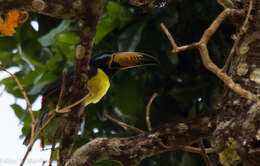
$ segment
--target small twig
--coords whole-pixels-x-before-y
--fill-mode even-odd
[[[18,44],[17,47],[18,52],[21,57],[22,61],[23,59],[25,63],[27,63],[31,70],[34,71],[35,69],[35,68],[28,58],[23,54],[23,52],[21,44]]]
[[[174,39],[171,34],[170,34],[168,30],[162,22],[161,24],[160,24],[164,32],[172,45],[173,49],[172,50],[173,53],[176,53],[184,51],[191,49],[193,49],[199,46],[200,43],[199,42],[193,43],[189,45],[181,46],[182,47],[177,46],[177,45]]]
[[[150,119],[150,108],[153,101],[158,95],[157,93],[154,93],[150,99],[146,107],[146,120],[148,131],[151,131],[152,129]]]
[[[88,95],[87,95],[74,103],[66,107],[59,110],[56,110],[56,113],[67,113],[71,111],[71,108],[81,103],[87,99],[91,94],[89,92]]]
[[[7,69],[0,65],[0,68],[4,71],[8,73],[15,81],[20,90],[26,101],[29,109],[31,118],[32,119],[31,130],[32,128],[31,134],[31,138],[33,138],[35,134],[34,132],[35,124],[35,117],[34,117],[31,103],[23,87],[17,77],[13,74],[7,70]],[[30,148],[30,145],[27,149],[27,151],[25,155],[23,160],[22,160],[21,164],[22,166],[27,156],[31,150],[32,146],[32,144]]]
[[[207,166],[212,166],[212,165],[208,156],[206,153],[205,148],[203,144],[203,140],[201,139],[199,142],[199,144],[201,148],[201,153],[205,162]]]
[[[217,0],[217,2],[225,8],[235,8],[233,2],[230,0]]]
[[[248,154],[259,153],[260,153],[260,148],[256,148],[252,149],[249,149]]]
[[[104,114],[104,117],[110,120],[118,125],[122,127],[125,127],[136,132],[141,134],[146,133],[144,131],[135,127],[129,125],[125,123],[119,121],[115,119],[109,115],[108,114]]]
[[[29,146],[28,147],[25,155],[24,156],[23,160],[21,161],[20,166],[22,166],[24,163],[28,155],[32,148],[34,143],[39,136],[40,134],[49,124],[56,116],[57,113],[66,113],[70,111],[70,107],[71,108],[79,104],[85,100],[86,100],[86,98],[90,96],[90,92],[89,94],[76,102],[64,108],[59,110],[57,107],[59,107],[59,104],[56,105],[56,107],[49,119],[47,121],[39,130],[36,134],[37,135],[32,135]],[[65,72],[63,72],[62,85],[61,89],[62,89],[59,96],[59,100],[62,100],[63,93],[62,91],[64,90],[65,86]],[[32,132],[34,132],[34,126],[32,126]],[[3,70],[5,69],[3,68],[2,68]],[[59,103],[59,101],[57,102]]]
[[[48,125],[55,117],[56,115],[54,112],[47,121],[39,130],[34,136],[34,137],[31,138],[30,143],[27,149],[26,154],[25,154],[23,159],[20,164],[20,166],[22,166],[24,163],[26,159],[34,144],[34,143],[39,136],[40,134]]]
[[[111,115],[105,114],[104,117],[110,120],[118,125],[122,127],[125,127],[130,129],[138,133],[142,134],[146,133],[143,130],[139,129],[124,123],[117,120],[110,116]],[[200,155],[201,151],[201,148],[194,147],[190,146],[186,146],[182,147],[182,150],[193,153],[199,153]],[[159,139],[158,142],[163,148],[168,149],[173,148],[170,146],[168,146],[163,143],[162,140]],[[213,148],[206,148],[205,151],[205,153],[213,153],[215,152]]]
[[[258,97],[258,96],[243,88],[238,84],[237,84],[225,73],[213,63],[209,55],[208,49],[207,47],[207,43],[219,27],[222,22],[229,16],[234,14],[239,15],[243,14],[243,10],[227,9],[223,10],[212,23],[204,32],[199,42],[177,48],[177,49],[184,48],[178,51],[183,51],[192,48],[196,48],[199,50],[202,62],[203,62],[204,67],[213,73],[220,79],[224,82],[225,85],[231,89],[231,90],[240,95],[240,96],[255,102],[259,105],[260,105],[260,101]],[[173,47],[175,47],[174,44]]]
[[[34,132],[35,124],[35,120],[33,120],[31,132],[31,138],[30,143],[27,149],[26,154],[25,154],[23,159],[20,164],[20,166],[22,166],[24,163],[28,155],[32,148],[34,143],[39,136],[40,134],[48,125],[55,117],[56,115],[56,111],[58,111],[59,107],[60,106],[63,95],[63,93],[65,86],[66,71],[64,70],[63,69],[62,85],[59,97],[58,104],[56,105],[56,109],[45,124],[42,126],[36,134],[35,136]],[[24,91],[25,95],[27,94]],[[28,104],[30,108],[31,104],[30,105]],[[17,85],[19,83],[18,81]],[[31,111],[32,113],[32,110],[30,109]],[[34,118],[33,115],[32,118]]]
[[[32,122],[35,123],[35,118],[33,114],[31,102],[30,102],[29,98],[28,98],[26,93],[23,87],[17,77],[13,74],[7,70],[7,69],[0,65],[0,68],[4,71],[8,73],[15,81],[20,90],[26,101],[30,111],[31,119],[32,117]]]
[[[185,146],[181,148],[183,151],[194,153],[202,154],[203,152],[202,153],[202,148],[200,148],[189,146]],[[164,148],[167,149],[173,148],[170,146],[166,145],[162,142],[163,141],[159,139],[158,143]],[[205,155],[206,154],[213,153],[215,152],[213,148],[206,148],[206,149],[204,148]]]
[[[162,22],[160,25],[165,33],[170,42],[173,47],[173,49],[177,49],[178,47],[174,39],[171,34],[170,34],[168,30]]]
[[[202,149],[200,148],[189,146],[185,146],[181,149],[188,152],[197,153],[202,153]],[[208,148],[204,149],[206,154],[213,153],[215,152],[213,148]]]
[[[56,106],[56,111],[58,111],[60,106],[62,105],[62,100],[65,89],[66,83],[66,76],[67,72],[64,68],[62,75],[62,83],[59,97],[58,102]]]
[[[64,125],[65,121],[66,120],[63,120],[56,129],[55,132],[55,133],[52,138],[52,145],[50,157],[49,162],[49,166],[52,166],[53,157],[55,149],[56,141],[57,138],[59,133],[60,133],[60,131]]]
[[[250,15],[253,7],[253,0],[250,0],[249,5],[249,6],[246,18],[243,25],[244,27],[247,26]]]
[[[158,138],[158,142],[163,148],[168,149],[172,148],[172,147],[165,144],[164,144],[162,140]]]
[[[248,11],[246,17],[242,26],[241,27],[239,32],[234,41],[234,43],[231,49],[227,59],[224,65],[221,70],[221,71],[226,72],[231,61],[233,55],[235,51],[235,50],[237,47],[241,38],[241,36],[247,32],[247,27],[246,27],[248,24],[249,19],[253,6],[253,0],[250,0],[249,5]]]

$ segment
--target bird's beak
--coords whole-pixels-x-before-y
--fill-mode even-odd
[[[159,63],[159,61],[155,58],[145,53],[135,52],[121,52],[112,54],[109,64],[108,62],[108,68],[110,69],[117,68],[120,70],[136,67],[144,66],[149,65],[158,65]]]

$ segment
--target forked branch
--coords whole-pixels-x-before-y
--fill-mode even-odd
[[[99,161],[107,160],[111,160],[116,161],[121,163],[125,166],[134,166],[138,164],[141,160],[145,158],[150,157],[159,153],[177,148],[182,148],[183,146],[191,144],[198,141],[201,138],[208,136],[215,130],[215,120],[210,118],[205,117],[203,118],[199,118],[187,121],[178,122],[170,123],[164,125],[158,128],[154,129],[150,132],[141,134],[137,136],[125,138],[97,138],[84,145],[76,150],[72,156],[65,165],[68,166],[79,166],[86,165],[90,166]],[[166,148],[162,147],[158,140],[162,140],[164,144],[172,148]]]
[[[209,55],[208,49],[207,46],[208,41],[210,40],[212,36],[217,30],[223,21],[229,16],[235,15],[239,15],[239,16],[243,15],[243,11],[232,9],[224,9],[226,10],[222,11],[212,23],[204,32],[199,42],[194,43],[189,45],[182,46],[180,47],[175,44],[172,44],[173,52],[179,52],[195,48],[199,50],[203,64],[207,69],[213,73],[220,79],[224,82],[224,84],[236,93],[245,98],[253,101],[260,105],[260,101],[257,96],[249,91],[244,89],[240,87],[240,85],[235,83],[226,73],[213,63]],[[162,28],[169,39],[171,43],[173,43],[174,40],[166,28],[163,24],[161,24]],[[247,13],[247,17],[245,19],[244,24],[248,24],[248,17],[251,15]],[[250,13],[251,8],[250,10],[249,8],[249,13]]]

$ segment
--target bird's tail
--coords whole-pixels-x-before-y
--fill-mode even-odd
[[[24,140],[23,144],[26,145],[28,145],[30,143],[31,135],[31,128],[25,139]]]
[[[45,107],[41,108],[44,110],[41,110],[36,122],[34,131],[34,135],[37,134],[37,133],[45,123],[46,123],[50,116],[47,108]],[[25,145],[29,145],[31,138],[31,134],[32,130],[31,128],[29,132],[24,140],[23,144]]]

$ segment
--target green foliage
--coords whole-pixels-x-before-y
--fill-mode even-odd
[[[112,31],[117,28],[121,28],[123,27],[130,22],[133,18],[133,16],[129,10],[129,9],[120,4],[120,3],[112,1],[109,1],[106,8],[106,11],[103,16],[100,20],[97,28],[97,32],[95,40],[95,44],[98,44],[106,35]]]
[[[51,45],[54,44],[54,39],[55,35],[68,29],[71,23],[71,21],[67,20],[63,20],[57,27],[50,30],[49,32],[38,39],[42,45],[42,46],[46,47]]]
[[[171,1],[165,6],[160,8],[144,9],[134,7],[121,0],[109,0],[98,25],[93,52],[94,55],[105,51],[138,51],[148,53],[158,58],[161,65],[157,67],[149,67],[121,72],[112,79],[111,87],[107,95],[97,104],[90,105],[86,108],[82,133],[75,144],[75,149],[96,137],[125,137],[137,134],[132,131],[120,127],[103,118],[105,112],[116,118],[146,131],[145,116],[145,108],[152,94],[157,91],[159,95],[151,106],[151,121],[154,128],[164,123],[197,116],[207,113],[217,103],[217,99],[221,90],[220,82],[207,70],[203,66],[197,51],[189,51],[177,54],[170,53],[172,48],[167,38],[160,27],[160,23],[165,23],[179,45],[182,45],[198,41],[204,30],[222,9],[215,1],[195,1],[185,0]],[[44,92],[49,83],[61,76],[63,68],[71,69],[74,64],[75,47],[79,41],[80,28],[82,24],[80,21],[60,20],[41,15],[31,15],[31,20],[24,24],[19,27],[14,37],[0,37],[0,62],[7,67],[19,67],[20,71],[16,75],[32,101]],[[140,163],[141,166],[150,165],[155,166],[164,165],[187,166],[200,166],[204,163],[200,156],[180,151],[172,151],[147,159]],[[230,36],[233,29],[230,24],[224,23],[209,43],[210,55],[217,64],[222,65],[231,43]],[[13,103],[12,107],[16,115],[23,123],[22,135],[26,134],[29,130],[31,123],[28,111]],[[11,77],[0,81],[8,92],[18,98],[22,98],[21,92]],[[37,32],[29,25],[32,20],[37,20],[40,28]],[[53,124],[44,134],[51,136],[57,125]],[[95,165],[115,165],[108,162],[102,162]]]

